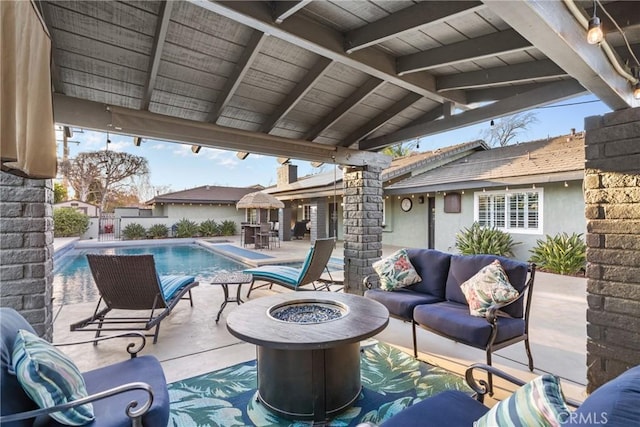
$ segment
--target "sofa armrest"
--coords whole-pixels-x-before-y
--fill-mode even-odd
[[[9,422],[33,418],[71,408],[84,404],[110,397],[115,395],[134,390],[141,390],[146,391],[148,396],[146,401],[141,406],[138,401],[132,400],[124,410],[126,414],[132,421],[132,426],[141,420],[141,417],[148,412],[152,405],[154,398],[153,390],[149,384],[141,382],[132,382],[97,393],[61,405],[18,413],[2,416],[0,416],[0,423],[4,424]]]
[[[135,358],[139,352],[143,349],[146,344],[146,338],[144,334],[140,332],[127,332],[124,333],[94,338],[88,340],[78,341],[63,343],[54,343],[53,345],[57,347],[67,346],[92,343],[96,346],[98,342],[117,338],[132,338],[136,340],[141,340],[138,342],[131,342],[127,344],[126,351],[130,354],[131,358]]]
[[[366,289],[373,289],[379,282],[379,278],[377,274],[372,274],[368,276],[366,276],[363,280],[363,284]]]

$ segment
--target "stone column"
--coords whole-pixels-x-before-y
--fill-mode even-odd
[[[344,170],[344,251],[345,291],[350,293],[363,294],[363,279],[373,273],[372,264],[382,256],[382,186],[381,175],[382,169],[378,167],[366,166],[368,167],[350,167]]]
[[[585,202],[587,225],[587,297],[588,301],[587,318],[587,392],[591,392],[601,385],[632,366],[640,364],[640,108],[636,108],[585,118],[586,140]]]
[[[16,308],[26,318],[40,336],[48,340],[52,340],[52,293],[53,271],[53,219],[52,215],[53,189],[51,180],[33,180],[18,177],[4,172],[0,173],[0,306]]]

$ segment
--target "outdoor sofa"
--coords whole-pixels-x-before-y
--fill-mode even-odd
[[[597,389],[581,404],[563,397],[558,378],[548,374],[539,377],[527,383],[487,365],[477,364],[467,369],[465,377],[475,396],[456,390],[448,390],[421,401],[399,412],[381,424],[381,427],[404,427],[408,426],[437,427],[445,426],[454,427],[484,426],[497,424],[502,425],[553,425],[543,423],[541,419],[548,418],[560,420],[560,425],[621,427],[640,426],[640,366],[633,367]],[[485,415],[491,410],[483,402],[488,389],[482,380],[476,381],[473,375],[474,370],[490,372],[520,387],[511,395],[494,405],[492,414]]]
[[[487,364],[491,366],[491,352],[523,340],[529,361],[529,369],[533,371],[533,361],[529,345],[528,332],[529,312],[535,274],[535,265],[495,255],[456,255],[429,249],[403,249],[384,260],[392,271],[392,276],[400,270],[413,268],[417,274],[416,283],[387,290],[372,287],[375,281],[387,281],[387,289],[394,286],[385,275],[365,278],[365,286],[369,288],[364,295],[385,305],[393,317],[412,323],[414,357],[418,357],[417,350],[416,326],[420,326],[434,333],[464,344],[485,350]],[[461,285],[498,260],[512,287],[518,291],[517,298],[505,303],[491,305],[483,316],[472,315]],[[403,271],[399,277],[407,277]]]

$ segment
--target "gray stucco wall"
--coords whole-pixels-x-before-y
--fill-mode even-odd
[[[546,235],[555,235],[562,232],[586,234],[586,221],[584,217],[584,199],[581,181],[569,181],[566,188],[563,182],[536,186],[543,189],[543,232],[532,234],[511,232],[514,242],[521,242],[513,248],[515,258],[525,261],[529,258],[531,249],[536,245],[538,239],[545,239]],[[386,198],[386,225],[383,232],[383,243],[387,245],[424,248],[428,246],[428,207],[426,194],[423,194],[426,203],[418,204],[418,195],[417,193],[413,199],[413,208],[408,212],[403,212],[400,208],[400,199],[396,196]],[[461,213],[444,213],[444,193],[440,192],[435,196],[435,248],[442,251],[455,253],[455,235],[462,229],[470,226],[474,219],[474,193],[479,190],[466,190],[461,196]],[[531,188],[527,187],[512,187],[513,190]]]

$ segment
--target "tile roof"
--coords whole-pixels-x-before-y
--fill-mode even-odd
[[[246,194],[263,189],[261,186],[241,187],[236,187],[214,186],[206,185],[190,189],[159,195],[146,202],[146,204],[161,203],[195,203],[235,203]]]
[[[484,182],[519,177],[529,177],[567,172],[580,172],[584,170],[584,133],[579,133],[574,136],[568,135],[525,143],[497,148],[485,151],[478,151],[441,167],[406,179],[391,185],[385,188],[391,190],[425,187],[442,184]]]

